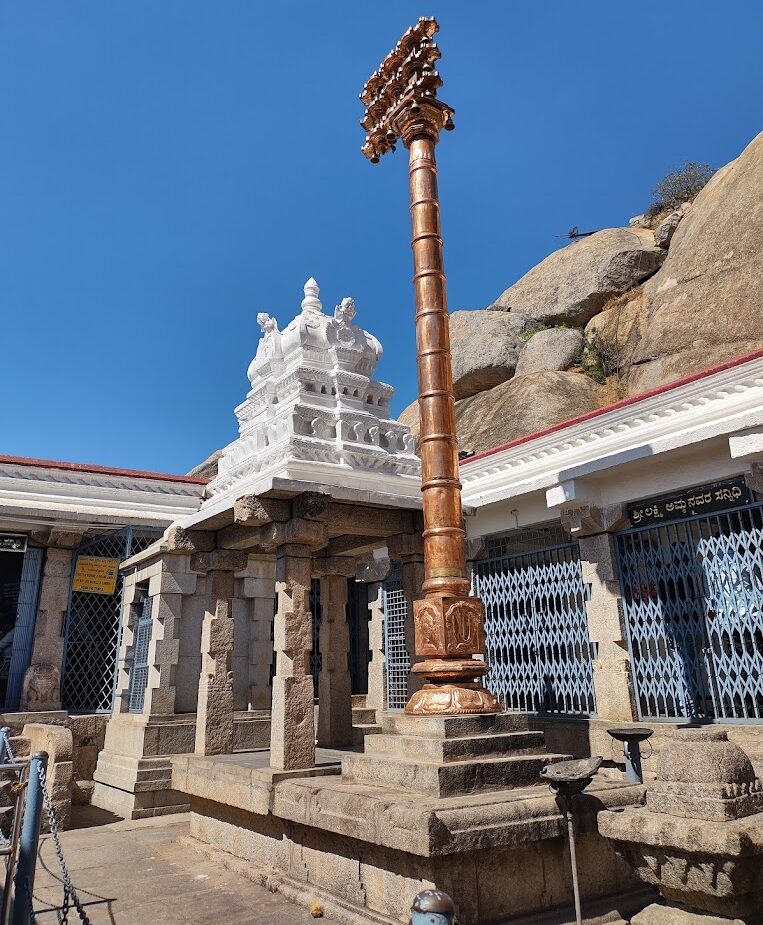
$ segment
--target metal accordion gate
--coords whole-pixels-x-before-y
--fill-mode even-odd
[[[113,594],[103,594],[71,590],[65,624],[61,692],[63,708],[75,713],[107,712],[111,710],[120,635],[120,617],[122,594],[122,577],[120,572]],[[121,561],[146,548],[156,539],[156,535],[137,534],[130,526],[118,531],[99,537],[80,546],[73,557],[73,575],[79,556],[117,559]]]
[[[489,544],[489,558],[474,563],[473,588],[485,605],[486,658],[490,669],[484,683],[507,710],[588,715],[595,713],[592,661],[594,655],[589,636],[586,604],[590,591],[583,580],[577,543],[566,543],[529,551],[515,552],[516,545],[526,545],[530,537],[519,535]]]
[[[617,536],[620,579],[639,714],[642,719],[679,719],[741,721],[763,721],[763,504],[752,504],[745,507],[626,531]]]

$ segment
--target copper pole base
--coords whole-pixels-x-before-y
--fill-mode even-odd
[[[448,715],[493,714],[501,712],[501,707],[495,697],[476,680],[487,674],[489,669],[485,661],[472,657],[484,650],[484,606],[478,598],[463,594],[435,594],[414,603],[415,652],[426,659],[414,664],[411,669],[414,674],[423,675],[428,683],[412,695],[405,709],[408,715]]]
[[[412,695],[405,709],[405,713],[411,715],[461,715],[492,714],[501,713],[501,706],[492,694],[477,683],[471,684],[427,684]]]

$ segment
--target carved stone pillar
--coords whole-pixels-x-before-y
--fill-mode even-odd
[[[275,556],[250,556],[243,580],[242,598],[248,609],[249,645],[247,656],[248,666],[248,703],[246,708],[250,710],[269,710],[271,706],[271,693],[270,674],[273,657],[273,646],[271,632],[274,615],[275,577]]]
[[[369,623],[369,642],[370,658],[368,670],[368,691],[366,699],[366,707],[378,711],[385,710],[386,700],[386,663],[385,658],[384,635],[383,588],[382,581],[367,584],[368,604],[370,614]]]
[[[142,713],[149,715],[159,714],[170,715],[175,713],[177,670],[180,654],[180,638],[183,626],[183,599],[196,593],[199,575],[191,564],[191,555],[167,555],[152,566],[148,587],[148,595],[153,598],[151,639],[149,647],[149,675]]]
[[[370,657],[368,669],[368,692],[366,698],[366,708],[383,711],[386,705],[386,669],[384,635],[384,617],[383,602],[384,598],[383,581],[389,574],[391,567],[391,560],[387,557],[381,559],[373,559],[359,567],[356,578],[366,584],[369,615],[369,623],[368,632]]]
[[[309,600],[312,571],[311,549],[307,545],[287,544],[279,547],[277,552],[276,573],[277,608],[274,620],[274,645],[277,657],[276,673],[273,679],[270,761],[271,768],[286,770],[309,768],[315,765],[314,691],[310,665],[310,654],[312,647],[312,619]]]
[[[232,665],[234,641],[233,601],[234,591],[234,572],[246,568],[246,553],[227,550],[215,550],[208,553],[199,553],[192,561],[193,570],[208,573],[208,608],[204,618],[201,643],[202,663],[199,685],[195,742],[195,753],[205,755],[228,754],[233,751],[234,730],[233,725],[233,680]]]
[[[61,710],[60,685],[64,638],[63,628],[69,596],[73,547],[81,538],[77,535],[63,548],[47,547],[41,579],[30,667],[26,670],[20,706],[24,710]],[[35,694],[37,690],[42,691],[42,696]]]
[[[313,574],[320,578],[320,594],[322,618],[320,629],[320,649],[322,660],[319,678],[319,697],[317,742],[318,746],[338,748],[352,744],[352,722],[351,681],[348,662],[349,648],[349,626],[347,620],[348,578],[354,577],[356,569],[354,559],[346,557],[327,557],[315,559],[313,566]]]
[[[630,660],[620,601],[620,587],[617,575],[614,539],[610,532],[624,525],[623,509],[620,505],[603,508],[586,505],[562,510],[562,523],[579,542],[583,580],[591,587],[587,608],[590,641],[598,651],[593,663],[593,678],[597,713],[600,718],[616,721],[633,721],[637,719]]]

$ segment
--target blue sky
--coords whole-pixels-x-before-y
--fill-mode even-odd
[[[755,2],[590,2],[484,2],[263,3],[252,0],[73,0],[0,3],[0,292],[4,385],[0,419],[0,452],[182,473],[236,435],[233,407],[246,395],[246,368],[257,346],[257,311],[275,314],[283,326],[298,310],[305,278],[315,275],[328,310],[345,294],[357,299],[358,322],[378,336],[386,349],[378,375],[397,387],[396,413],[416,396],[405,150],[371,167],[361,155],[359,90],[403,29],[425,13],[439,18],[443,98],[456,108],[456,128],[438,147],[450,308],[481,308],[561,242],[557,236],[575,224],[586,229],[622,224],[646,207],[655,181],[688,158],[722,166],[761,129],[763,3]]]

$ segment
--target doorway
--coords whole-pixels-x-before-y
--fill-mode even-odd
[[[0,702],[5,706],[7,696],[13,643],[15,633],[21,582],[24,554],[15,551],[9,552],[2,551],[0,555]]]
[[[44,551],[43,549],[26,547],[26,537],[13,535],[21,549],[7,549],[0,547],[0,706],[7,711],[19,709],[24,676],[30,664]]]

